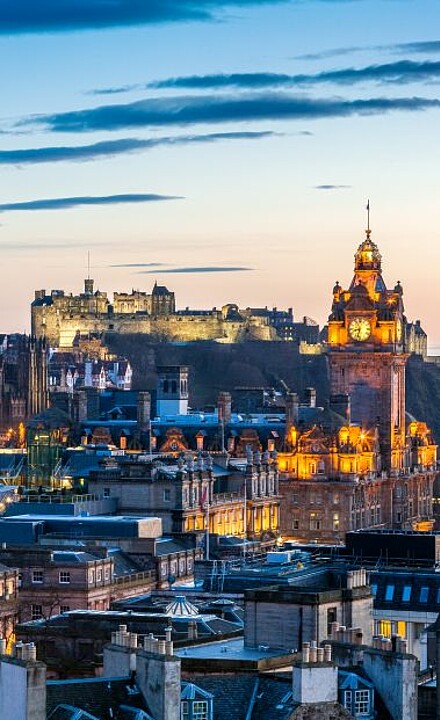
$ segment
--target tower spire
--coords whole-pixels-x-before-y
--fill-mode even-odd
[[[370,223],[370,202],[368,198],[366,207],[367,213],[367,226],[366,233],[367,239],[369,239],[371,234]]]

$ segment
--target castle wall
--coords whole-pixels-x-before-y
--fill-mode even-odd
[[[172,315],[156,317],[146,316],[128,316],[127,312],[121,314],[73,312],[63,313],[54,305],[32,307],[32,333],[38,337],[45,337],[52,347],[70,347],[76,334],[116,332],[121,333],[136,333],[152,335],[165,340],[183,342],[202,340],[217,340],[227,343],[241,342],[245,340],[259,340],[268,341],[277,339],[276,331],[263,319],[253,318],[243,321],[231,321],[222,319],[221,314],[193,315]]]

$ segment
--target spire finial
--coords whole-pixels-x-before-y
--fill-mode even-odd
[[[370,223],[370,202],[368,198],[366,207],[367,213],[367,226],[366,233],[367,239],[369,239],[371,234]]]

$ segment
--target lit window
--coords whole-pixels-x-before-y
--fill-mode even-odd
[[[339,513],[335,512],[334,514],[333,512],[333,529],[334,531],[338,531],[339,529]]]
[[[425,586],[422,586],[420,590],[420,602],[423,603],[427,603],[429,594],[429,587]]]
[[[402,592],[402,601],[404,602],[408,602],[410,601],[412,588],[411,585],[405,585]]]
[[[391,621],[387,620],[382,620],[378,621],[378,634],[382,635],[387,638],[391,637],[392,630],[392,626]]]
[[[377,584],[372,584],[371,587],[371,589],[373,597],[376,597],[377,591]]]
[[[368,715],[370,711],[370,690],[356,690],[355,693],[355,708],[354,706],[355,715]]]
[[[60,584],[68,584],[71,582],[70,575],[70,571],[60,571],[59,576],[59,580]]]
[[[385,601],[391,601],[393,600],[395,587],[394,585],[388,585],[386,586],[385,597]]]
[[[439,604],[440,604],[440,588],[438,588],[437,592],[436,603]]]
[[[34,570],[32,573],[32,582],[35,583],[43,583],[43,571],[41,570]]]
[[[405,638],[406,636],[406,622],[404,621],[397,621],[396,626],[396,630],[398,635],[401,637]]]
[[[34,620],[38,620],[42,618],[43,616],[43,609],[41,604],[32,604],[31,607],[31,619]]]

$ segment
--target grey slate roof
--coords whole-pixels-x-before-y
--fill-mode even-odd
[[[67,705],[87,712],[98,720],[109,720],[109,708],[115,712],[115,718],[119,716],[116,713],[120,705],[137,708],[148,712],[143,696],[138,692],[132,693],[127,678],[91,678],[60,681],[48,681],[47,686],[47,712],[49,720],[71,720],[72,715],[65,714],[51,715],[60,705]]]

